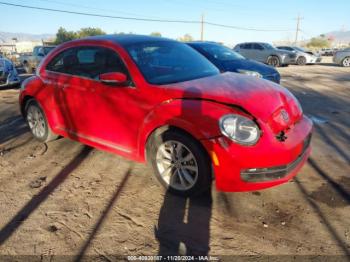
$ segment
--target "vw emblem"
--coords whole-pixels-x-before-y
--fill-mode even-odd
[[[288,122],[289,120],[289,115],[287,111],[283,109],[282,109],[280,113],[281,115],[281,116],[285,122]]]

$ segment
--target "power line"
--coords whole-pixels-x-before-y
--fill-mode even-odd
[[[135,13],[126,12],[117,10],[110,9],[106,9],[98,8],[86,5],[77,4],[64,2],[60,1],[52,0],[37,0],[35,1],[40,1],[46,3],[50,3],[67,6],[77,7],[91,10],[91,9],[99,11],[111,12],[115,13],[119,13],[121,14],[135,16],[143,18],[149,18],[162,19],[161,17],[153,16],[148,16]]]
[[[286,32],[291,31],[293,30],[283,29],[261,29],[246,27],[241,27],[229,25],[222,24],[209,22],[205,22],[205,24],[220,27],[234,29],[238,30],[253,31],[270,32]]]
[[[145,21],[154,22],[176,23],[196,23],[196,24],[200,23],[199,21],[183,20],[175,20],[159,19],[155,19],[141,18],[135,17],[115,16],[98,14],[81,12],[64,10],[58,9],[39,7],[35,6],[23,5],[5,2],[0,2],[0,4],[10,6],[12,6],[24,8],[38,10],[55,12],[73,14],[86,16],[90,16],[104,18],[120,19],[127,20]]]
[[[126,20],[143,21],[150,22],[173,23],[196,24],[204,24],[213,26],[233,29],[240,30],[250,31],[273,32],[283,32],[290,31],[292,30],[280,29],[262,29],[246,27],[242,27],[222,24],[204,21],[188,20],[157,19],[143,18],[136,17],[116,16],[99,14],[65,10],[59,9],[49,8],[33,6],[17,4],[5,2],[0,2],[1,5],[11,6],[36,10],[55,12],[62,13],[72,14],[86,16],[105,18],[117,19]]]

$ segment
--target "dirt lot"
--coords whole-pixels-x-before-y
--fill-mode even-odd
[[[166,194],[153,176],[151,170],[142,164],[136,164],[117,156],[93,149],[67,139],[60,139],[45,145],[33,140],[24,122],[19,114],[17,101],[18,93],[16,89],[0,90],[0,255],[35,255],[39,258],[46,255],[75,255],[66,259],[78,258],[84,255],[93,255],[102,260],[113,260],[112,255],[152,255],[169,253],[176,254],[204,254],[209,251],[211,255],[350,255],[350,70],[327,64],[310,66],[291,66],[280,69],[283,84],[299,98],[306,114],[316,120],[312,156],[295,180],[278,187],[254,193],[220,193],[213,189],[211,195],[195,199],[185,199]]]

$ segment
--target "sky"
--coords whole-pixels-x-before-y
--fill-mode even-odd
[[[239,42],[250,41],[260,41],[271,42],[283,40],[294,40],[296,28],[296,18],[298,14],[303,18],[300,22],[301,31],[299,35],[299,40],[308,39],[319,34],[337,30],[350,30],[350,20],[349,16],[350,0],[336,0],[332,1],[320,0],[238,0],[122,0],[77,0],[73,1],[65,0],[0,0],[2,2],[73,11],[93,13],[107,15],[146,18],[186,20],[193,20],[200,21],[202,13],[205,21],[234,26],[273,30],[287,30],[285,31],[271,31],[263,32],[240,30],[204,25],[204,40],[222,42],[231,46]],[[0,31],[39,34],[48,33],[54,35],[61,26],[69,30],[78,30],[83,27],[98,27],[108,33],[129,32],[140,34],[149,34],[153,32],[160,32],[163,36],[175,39],[187,33],[191,35],[196,39],[200,39],[200,24],[189,24],[167,23],[123,20],[83,16],[78,15],[57,13],[47,11],[27,9],[0,5]]]

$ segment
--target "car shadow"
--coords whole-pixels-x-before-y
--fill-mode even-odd
[[[87,250],[89,247],[92,241],[97,234],[101,228],[107,216],[112,209],[115,203],[120,195],[126,184],[129,178],[131,173],[132,167],[129,167],[129,168],[125,173],[121,182],[116,189],[105,208],[102,212],[94,227],[89,235],[89,236],[82,246],[78,254],[74,260],[75,261],[80,261],[85,259],[84,255]]]
[[[9,141],[21,136],[29,131],[29,129],[26,123],[21,116],[17,115],[15,116],[11,116],[4,120],[4,121],[0,122],[0,145],[4,145]]]
[[[92,148],[84,146],[82,150],[56,175],[49,184],[42,189],[38,194],[34,195],[32,199],[25,204],[17,213],[5,226],[0,229],[0,245],[2,245],[20,226],[49,196],[59,185],[63,183],[68,176],[87,158]]]
[[[158,254],[162,256],[171,255],[189,255],[193,256],[206,255],[209,253],[210,229],[209,231],[212,208],[212,197],[210,191],[198,197],[182,197],[176,196],[167,191],[165,195],[164,201],[159,214],[158,226],[154,228],[156,238],[159,242],[159,247]]]
[[[189,197],[176,196],[167,190],[159,213],[158,224],[154,229],[155,236],[159,243],[158,255],[164,256],[169,255],[178,255],[201,256],[209,255],[210,247],[210,223],[212,211],[212,203],[211,187],[205,190],[201,194]],[[189,112],[193,116],[200,117],[209,123],[213,120],[203,112],[201,96],[201,90],[196,87],[191,86],[184,91],[182,96],[181,109],[178,119],[187,119]],[[208,155],[208,161],[211,161],[209,154]]]

